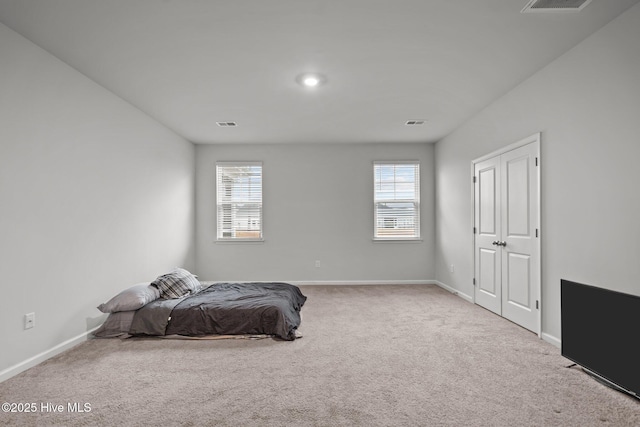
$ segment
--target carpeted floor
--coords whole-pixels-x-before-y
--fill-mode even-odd
[[[435,286],[307,286],[300,288],[309,299],[302,311],[302,338],[292,342],[272,340],[233,340],[93,339],[0,384],[0,402],[36,403],[36,413],[0,413],[0,425],[195,426],[349,426],[640,426],[640,401],[601,385],[561,357],[558,349],[525,330]],[[47,403],[63,406],[63,413],[45,412]],[[69,413],[69,404],[82,408],[86,411]]]

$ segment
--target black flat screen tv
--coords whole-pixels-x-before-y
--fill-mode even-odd
[[[587,372],[606,384],[640,399],[640,297],[561,279],[561,354],[583,368]]]

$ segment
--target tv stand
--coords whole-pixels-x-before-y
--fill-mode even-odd
[[[582,371],[590,376],[600,383],[613,389],[619,392],[627,394],[640,400],[640,396],[617,385],[596,373],[591,371],[587,368],[581,367]]]

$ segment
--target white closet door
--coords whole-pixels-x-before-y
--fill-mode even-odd
[[[502,201],[502,212],[501,225],[503,246],[501,246],[502,270],[502,316],[530,330],[537,332],[538,316],[536,305],[539,279],[539,259],[536,233],[538,209],[538,195],[536,165],[537,147],[530,144],[506,153],[501,156],[502,181],[501,185]]]
[[[537,157],[539,150],[539,135],[533,142],[506,150],[501,154],[474,163],[474,222],[475,302],[480,305],[532,331],[539,333],[540,253],[538,238],[539,186]]]
[[[501,215],[500,207],[501,175],[500,157],[495,157],[488,160],[475,164],[475,222],[476,226],[475,251],[475,273],[476,283],[475,302],[480,305],[500,315],[502,302],[501,273],[501,254],[495,242],[500,239]]]

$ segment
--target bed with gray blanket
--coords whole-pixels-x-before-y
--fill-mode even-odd
[[[197,294],[181,299],[157,300],[146,305],[136,312],[130,330],[131,335],[174,335],[201,336],[215,334],[223,335],[256,334],[274,335],[282,339],[291,340],[295,339],[295,331],[300,324],[300,310],[306,299],[297,287],[286,283],[222,283],[209,286]]]
[[[287,283],[276,282],[230,283],[212,283],[202,282],[202,289],[180,298],[156,298],[134,310],[122,310],[111,313],[104,325],[93,334],[98,337],[131,336],[172,336],[176,335],[194,337],[217,335],[269,335],[285,340],[294,340],[301,321],[300,311],[306,300],[298,287]]]

